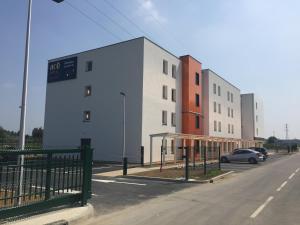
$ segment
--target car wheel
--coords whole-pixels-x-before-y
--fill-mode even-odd
[[[227,157],[221,157],[221,162],[224,163],[229,163],[229,159],[228,161]]]
[[[248,161],[250,164],[257,164],[257,160],[254,158],[249,158]]]

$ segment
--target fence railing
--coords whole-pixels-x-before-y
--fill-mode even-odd
[[[0,150],[0,220],[17,217],[58,206],[67,205],[78,203],[85,205],[91,196],[92,157],[92,149],[86,147],[85,149],[51,150]],[[24,162],[21,166],[21,156],[24,156]]]

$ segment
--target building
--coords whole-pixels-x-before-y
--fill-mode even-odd
[[[181,159],[186,146],[194,147],[193,157],[201,157],[200,146],[209,145],[222,145],[223,150],[229,151],[241,143],[241,115],[240,90],[210,70],[202,70],[201,62],[189,55],[178,57],[144,37],[130,40],[103,47],[49,60],[48,71],[43,144],[45,148],[76,148],[88,145],[94,149],[94,160],[109,161],[121,161],[123,156],[123,97],[120,93],[125,93],[126,111],[126,155],[129,161],[137,163],[141,161],[142,149],[144,153],[144,163],[161,161],[161,148],[164,160]]]
[[[248,94],[242,94],[241,97],[241,110],[242,114],[241,118],[242,124],[242,138],[245,139],[251,140],[260,139],[264,137],[264,117],[263,102],[261,98],[252,93]]]
[[[123,110],[121,91],[126,94],[126,149],[129,162],[140,162],[141,150],[144,146],[145,163],[149,161],[149,150],[150,140],[149,135],[154,133],[167,132],[177,133],[181,132],[181,117],[182,112],[181,101],[181,69],[181,60],[167,51],[146,38],[143,37],[67,56],[49,60],[48,67],[48,80],[47,85],[43,143],[45,148],[73,148],[88,144],[94,148],[94,160],[117,161],[122,161],[122,148],[123,132],[122,128]],[[160,161],[160,151],[156,151],[153,157],[153,161]],[[161,141],[155,140],[153,144],[155,148],[160,149]],[[166,151],[166,157],[172,156],[172,151]]]
[[[236,87],[218,75],[210,69],[206,69],[202,71],[203,81],[203,96],[202,94],[203,107],[204,135],[218,137],[232,138],[241,139],[241,115],[240,90]]]

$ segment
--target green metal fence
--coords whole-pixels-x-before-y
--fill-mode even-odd
[[[22,216],[44,210],[54,207],[79,203],[83,206],[91,196],[92,157],[92,149],[86,147],[85,149],[51,150],[0,150],[0,220],[10,219],[9,218]],[[24,162],[21,166],[21,156],[24,156]],[[23,173],[23,179],[20,178]]]

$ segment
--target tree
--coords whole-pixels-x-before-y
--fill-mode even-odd
[[[38,128],[34,128],[32,131],[32,136],[33,138],[42,139],[43,135],[43,131],[42,127]]]
[[[278,140],[275,136],[274,136],[272,136],[268,138],[267,141],[268,144],[273,144],[279,141]]]
[[[4,129],[0,126],[0,138],[2,139],[6,137],[6,133]]]

